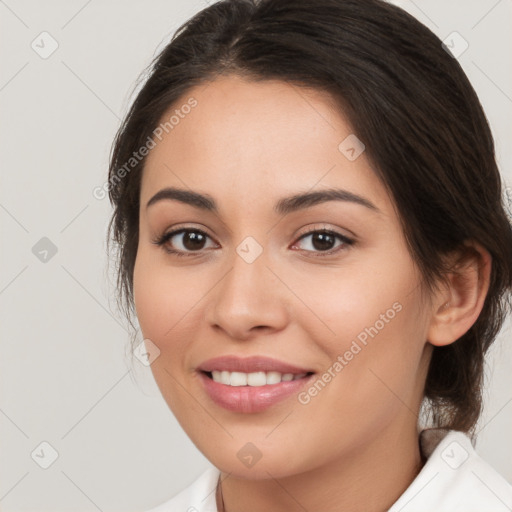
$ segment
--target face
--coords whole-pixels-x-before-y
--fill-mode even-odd
[[[341,461],[384,435],[416,429],[414,411],[420,402],[429,355],[425,343],[430,315],[422,299],[419,271],[412,260],[391,198],[373,171],[350,126],[326,94],[277,81],[251,82],[229,75],[189,91],[162,119],[167,120],[178,108],[180,120],[167,130],[148,155],[141,182],[139,243],[134,272],[134,294],[136,310],[143,336],[161,351],[151,367],[161,393],[188,436],[213,464],[222,470],[247,478],[284,477]],[[155,194],[170,188],[206,196],[206,200],[190,200],[183,194]],[[303,194],[315,194],[308,199],[284,199]],[[337,190],[339,195],[321,196],[327,190]]]

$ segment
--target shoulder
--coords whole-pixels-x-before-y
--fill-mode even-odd
[[[468,436],[461,432],[436,429],[423,430],[420,436],[422,451],[427,458],[425,465],[410,486],[388,512],[430,512],[434,510],[438,512],[503,512],[512,510],[512,485],[477,454]]]
[[[173,498],[146,512],[217,512],[215,496],[215,492],[220,472],[216,467],[210,467],[205,471],[192,483]]]

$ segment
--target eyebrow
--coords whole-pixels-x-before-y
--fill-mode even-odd
[[[329,201],[341,201],[354,203],[365,207],[378,213],[382,212],[368,199],[343,189],[331,188],[314,192],[300,193],[278,200],[274,207],[274,211],[278,214],[284,215],[319,204]],[[172,187],[167,187],[156,193],[147,203],[146,208],[160,201],[167,200],[175,200],[195,207],[205,211],[209,211],[218,214],[218,207],[215,200],[210,195]]]

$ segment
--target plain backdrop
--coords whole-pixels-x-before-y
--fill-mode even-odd
[[[107,0],[8,0],[0,1],[0,102],[1,108],[0,139],[1,163],[0,218],[1,225],[0,306],[1,355],[0,360],[0,507],[1,511],[134,511],[147,509],[170,498],[196,478],[210,464],[195,448],[166,406],[148,368],[130,361],[128,332],[116,311],[112,276],[108,278],[105,236],[111,209],[107,199],[97,200],[92,189],[105,183],[111,142],[130,102],[138,76],[182,22],[207,5],[204,1],[169,0],[135,1]],[[512,0],[405,0],[397,2],[444,39],[456,31],[470,46],[458,57],[479,95],[493,129],[500,167],[507,183],[512,185],[512,58]],[[485,411],[481,420],[477,451],[512,483],[512,347],[509,321],[489,358]]]

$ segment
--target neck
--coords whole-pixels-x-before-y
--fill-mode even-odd
[[[277,479],[249,480],[221,474],[222,483],[217,502],[218,510],[222,511],[222,501],[226,512],[252,512],[256,510],[265,510],[269,512],[304,512],[304,510],[321,510],[325,512],[344,510],[355,512],[386,512],[408,487],[417,475],[424,463],[420,452],[416,424],[409,421],[406,426],[390,428],[381,432],[363,449],[352,455],[347,456],[307,472]]]

